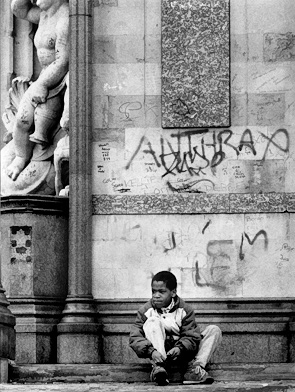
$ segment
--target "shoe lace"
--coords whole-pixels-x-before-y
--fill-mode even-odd
[[[195,370],[195,374],[197,375],[199,379],[203,379],[206,376],[207,372],[199,365],[197,366],[196,366]]]

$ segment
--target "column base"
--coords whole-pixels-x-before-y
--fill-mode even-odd
[[[25,364],[45,364],[56,363],[56,342],[57,338],[56,333],[57,325],[60,320],[64,306],[65,299],[32,297],[28,298],[23,297],[15,298],[10,298],[10,308],[16,319],[16,351],[15,362]]]
[[[289,361],[293,363],[295,362],[295,321],[291,321],[289,324],[289,330],[290,334],[289,343],[289,354],[290,356]]]
[[[68,299],[65,309],[63,313],[64,316],[61,322],[57,327],[57,363],[62,364],[93,364],[101,362],[101,327],[96,321],[96,313],[91,299],[87,298],[77,298],[73,299]]]
[[[8,383],[8,359],[4,358],[0,358],[0,384],[3,384]]]

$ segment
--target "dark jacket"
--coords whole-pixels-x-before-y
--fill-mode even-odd
[[[195,321],[195,314],[191,307],[184,302],[181,298],[175,296],[175,306],[168,312],[174,314],[177,323],[179,327],[179,334],[173,347],[179,347],[183,355],[187,354],[190,358],[197,352],[201,336],[199,329]],[[154,348],[149,340],[145,338],[145,335],[143,330],[143,326],[148,317],[155,313],[155,308],[153,307],[152,300],[150,300],[138,310],[136,319],[131,329],[129,341],[130,346],[140,358],[150,358]]]

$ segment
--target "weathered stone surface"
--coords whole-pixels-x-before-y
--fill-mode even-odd
[[[294,166],[290,129],[266,125],[246,127],[236,126],[230,129],[214,130],[209,129],[171,130],[137,127],[135,124],[144,123],[143,117],[138,116],[137,112],[145,113],[146,123],[151,122],[157,123],[159,119],[157,108],[158,101],[156,97],[140,109],[140,102],[133,101],[119,111],[122,96],[108,99],[117,105],[117,109],[108,112],[107,120],[116,128],[102,132],[100,127],[94,133],[95,141],[93,145],[93,195],[117,195],[121,193],[129,195],[171,196],[181,194],[200,194],[204,195],[238,193],[273,193],[292,192],[294,187],[292,174]],[[102,148],[106,142],[110,152],[106,157]],[[122,142],[119,146],[117,139]],[[96,170],[99,164],[100,170]]]
[[[55,328],[60,317],[63,306],[63,301],[67,293],[67,284],[68,222],[67,218],[68,210],[68,200],[64,198],[58,198],[42,196],[11,196],[2,198],[1,209],[1,236],[2,242],[1,255],[3,283],[10,301],[10,309],[16,317],[16,360],[23,363],[48,363],[56,360],[56,333]]]
[[[5,385],[1,386],[3,392],[41,392],[45,391],[72,392],[98,392],[102,391],[107,392],[145,392],[162,391],[164,387],[158,387],[152,383],[147,383],[143,384],[139,382],[131,383],[99,383],[74,384],[70,383],[58,383],[55,385],[48,385],[44,384],[38,385]],[[265,390],[272,392],[294,392],[295,384],[293,381],[265,381],[261,380],[260,382],[236,382],[216,382],[213,386],[209,386],[210,391],[219,392],[265,392]],[[209,387],[202,385],[198,385],[189,381],[184,383],[186,385],[172,384],[164,389],[168,391],[181,392],[190,392],[197,391],[201,392]],[[105,1],[116,1],[114,0],[102,0]]]
[[[93,293],[95,298],[147,298],[150,294],[150,281],[152,274],[161,269],[170,269],[176,275],[179,284],[178,293],[184,298],[213,298],[250,297],[259,300],[260,298],[293,297],[294,287],[292,280],[295,266],[294,262],[293,229],[291,231],[293,215],[276,213],[281,210],[278,205],[273,213],[255,213],[254,209],[246,215],[237,213],[227,214],[169,214],[165,215],[157,214],[152,215],[152,227],[150,223],[151,215],[147,214],[93,215],[93,237],[92,250],[94,255],[101,255],[93,267]],[[268,212],[273,194],[262,195],[261,202],[265,204]]]
[[[109,195],[93,195],[92,202],[94,215],[108,214],[112,215],[123,214],[159,214],[163,213],[176,214],[188,214],[213,213],[220,214],[229,212],[234,213],[248,213],[257,212],[261,213],[282,212],[286,211],[293,212],[294,208],[293,203],[293,194],[276,193],[274,192],[263,194],[252,193],[212,194],[180,195],[145,195],[129,196],[119,195],[115,196]],[[265,177],[262,177],[263,182]],[[255,184],[250,186],[255,187]]]
[[[162,124],[163,128],[179,127],[230,126],[229,109],[229,4],[228,0],[208,2],[207,0],[196,2],[188,0],[170,1],[162,1]]]
[[[266,94],[249,94],[248,99],[248,123],[250,126],[253,125],[272,126],[270,125],[280,126],[284,123],[286,107],[285,104],[285,97],[283,93],[270,93]]]
[[[264,34],[264,49],[263,47],[264,61],[267,62],[293,61],[295,61],[295,35],[291,32],[281,34],[275,33],[268,33]]]
[[[158,196],[154,195],[114,196],[109,195],[93,196],[93,213],[96,214],[141,214],[159,214],[166,213],[173,214],[185,213],[183,214],[202,213],[224,213],[229,211],[229,200],[228,195],[214,195],[198,194],[196,195],[164,195]]]
[[[1,195],[37,193],[50,194],[55,194],[52,184],[54,180],[54,168],[49,160],[52,156],[60,126],[60,121],[63,114],[65,91],[66,87],[65,78],[68,71],[69,49],[68,41],[69,31],[69,5],[64,1],[59,2],[58,7],[54,8],[54,18],[52,14],[53,4],[49,4],[47,8],[39,5],[14,1],[11,8],[16,17],[32,22],[32,12],[34,13],[33,22],[38,25],[35,42],[37,56],[42,69],[47,71],[42,73],[30,84],[28,79],[23,83],[21,78],[15,78],[12,82],[12,87],[9,91],[9,100],[10,105],[5,113],[7,133],[5,143],[11,142],[3,150],[1,156]],[[21,57],[24,50],[27,63],[23,70],[18,68],[20,61],[13,69],[19,75],[32,76],[33,55],[31,37],[27,36],[26,40],[16,37],[14,58]],[[27,23],[26,32],[29,36],[30,29]],[[21,55],[17,48],[21,43]],[[44,39],[45,34],[51,39]],[[54,63],[53,67],[49,66]]]
[[[84,384],[60,383],[56,385],[3,385],[3,392],[35,392],[51,391],[66,392],[97,392],[101,391],[108,392],[145,392],[162,391],[164,387],[158,387],[152,383],[141,384],[139,381],[131,384],[127,383],[88,383]],[[265,390],[272,392],[294,392],[295,384],[293,381],[277,381],[273,382],[263,380],[259,382],[216,382],[213,386],[209,386],[210,391],[219,392],[265,392]],[[185,385],[173,384],[164,389],[168,391],[181,392],[190,392],[197,391],[201,392],[208,388],[188,381]],[[113,0],[102,0],[105,1],[115,1]]]
[[[230,212],[240,213],[265,212],[282,212],[286,211],[285,196],[283,193],[277,193],[259,194],[253,193],[255,194],[232,194],[229,196],[230,200]]]
[[[103,382],[126,382],[145,383],[149,382],[150,364],[134,365],[93,365],[53,365],[15,366],[11,367],[10,376],[10,380],[18,382],[28,382],[32,383],[49,382],[66,382],[71,383],[87,382],[89,383],[94,382],[98,383]],[[210,390],[221,391],[220,387],[224,387],[227,391],[227,384],[219,384],[217,382],[244,381],[256,381],[265,382],[264,389],[274,380],[289,380],[290,383],[295,379],[294,364],[250,364],[242,365],[212,365],[209,371],[216,380],[217,384],[210,385]],[[186,386],[167,386],[165,389],[174,390],[186,391],[185,387],[189,387],[190,373],[188,372],[185,376]],[[142,386],[137,390],[138,385],[134,384],[135,391],[141,390]],[[193,391],[197,389],[198,385],[191,385]],[[150,384],[154,391],[156,387],[154,384]],[[176,381],[176,377],[172,377],[172,381]],[[204,386],[200,386],[201,390],[203,390]],[[121,384],[122,389],[125,386]],[[278,391],[277,388],[272,390]],[[32,389],[35,386],[31,385]]]
[[[71,126],[70,151],[77,151],[71,158],[69,168],[71,189],[69,227],[69,254],[67,295],[66,304],[60,322],[57,327],[57,363],[100,363],[100,344],[99,327],[96,323],[95,314],[92,304],[91,275],[91,207],[91,165],[92,161],[91,146],[92,112],[92,52],[92,2],[85,0],[76,0],[70,2],[71,33],[70,38],[71,43],[70,60],[72,67],[73,76],[70,81],[70,110]]]

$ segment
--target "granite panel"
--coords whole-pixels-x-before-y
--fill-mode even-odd
[[[224,213],[229,212],[229,197],[225,194],[198,194],[189,196],[179,195],[114,195],[93,195],[93,215],[108,214],[173,214],[212,213]]]
[[[164,128],[173,127],[230,126],[230,120],[229,113],[230,109],[229,100],[230,91],[229,70],[229,0],[180,0],[176,1],[162,0],[162,124]]]
[[[282,362],[286,361],[286,355],[284,355],[286,347],[286,337],[277,335],[257,334],[232,334],[227,335],[223,335],[223,339],[220,345],[214,354],[213,358],[213,362],[222,363],[234,363],[253,362],[257,363],[268,362]]]
[[[110,335],[112,336],[107,335],[103,337],[103,344],[104,362],[107,363],[121,363],[123,362],[122,341],[122,336],[120,335]]]
[[[295,193],[287,193],[286,192],[285,197],[286,208],[288,212],[295,212]]]
[[[251,194],[230,194],[230,212],[232,213],[269,212],[283,212],[286,210],[285,201],[285,197],[283,193],[274,193],[260,194],[255,193]]]
[[[207,194],[185,195],[93,195],[92,204],[93,202],[93,215],[110,214],[110,215],[123,214],[169,214],[230,213],[243,213],[260,212],[264,213],[279,212],[284,212],[288,208],[289,213],[295,210],[294,203],[294,194],[274,193],[259,194],[257,193],[239,194]]]

